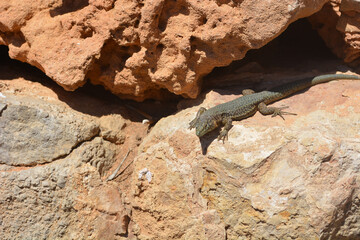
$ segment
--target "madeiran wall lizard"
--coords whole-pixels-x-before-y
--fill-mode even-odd
[[[294,93],[318,84],[334,80],[360,80],[360,77],[355,75],[337,74],[330,74],[326,75],[322,75],[312,78],[295,81],[269,90],[256,93],[248,88],[242,92],[243,96],[228,102],[216,106],[209,109],[208,110],[202,107],[198,111],[196,117],[190,123],[189,129],[195,128],[197,137],[201,137],[222,125],[224,125],[217,139],[223,141],[228,138],[228,132],[232,126],[232,121],[247,118],[253,115],[258,111],[264,115],[280,116],[284,119],[283,115],[296,115],[296,114],[283,111],[286,107],[269,107],[266,105],[288,96]]]

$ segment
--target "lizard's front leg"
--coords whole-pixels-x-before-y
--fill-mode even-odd
[[[288,106],[282,107],[269,107],[263,102],[262,102],[258,105],[258,109],[260,113],[264,115],[268,115],[272,114],[272,117],[279,116],[283,119],[285,120],[283,116],[284,115],[297,115],[296,113],[292,113],[283,111],[281,110],[288,108]]]
[[[223,122],[224,126],[219,135],[217,139],[218,140],[223,140],[223,144],[225,139],[227,140],[228,138],[228,131],[231,129],[232,125],[232,119],[229,117],[222,119],[222,124]]]
[[[200,117],[207,109],[203,107],[201,107],[198,111],[195,118],[189,123],[189,128],[190,130],[196,127],[197,124]]]

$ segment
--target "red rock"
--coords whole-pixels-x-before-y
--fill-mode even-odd
[[[360,13],[359,2],[350,0],[340,1],[334,0],[324,6],[322,10],[309,18],[314,27],[319,33],[324,40],[326,44],[338,57],[343,58],[345,62],[350,63],[360,57],[360,45],[358,41],[360,33],[360,23],[358,19],[359,13]]]
[[[176,1],[154,0],[139,1],[131,0],[118,1],[110,0],[72,1],[41,1],[16,0],[0,2],[0,44],[9,45],[9,54],[12,58],[32,64],[43,71],[66,90],[74,90],[85,84],[88,78],[94,84],[101,84],[118,96],[140,100],[148,98],[166,98],[164,93],[169,92],[186,97],[194,98],[199,94],[201,77],[210,72],[214,67],[225,66],[236,60],[242,59],[248,50],[260,48],[283,32],[290,23],[300,18],[308,16],[321,9],[326,0],[308,1],[253,1],[249,0],[239,1],[210,1],[180,0]]]

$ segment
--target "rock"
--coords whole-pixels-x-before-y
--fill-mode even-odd
[[[111,239],[115,235],[126,235],[130,211],[124,204],[122,198],[124,197],[117,187],[110,186],[102,182],[96,169],[87,164],[83,164],[72,160],[71,155],[67,158],[53,163],[26,169],[16,169],[12,171],[0,171],[0,179],[2,183],[0,190],[0,211],[7,214],[1,214],[2,223],[0,227],[1,236],[5,239],[56,239],[60,238],[71,239]]]
[[[358,97],[359,81],[338,81],[315,86],[306,91],[275,103],[276,106],[286,105],[290,106],[289,111],[296,112],[298,116],[286,116],[285,120],[257,114],[251,118],[235,122],[229,133],[229,140],[224,143],[216,141],[217,133],[211,133],[200,142],[193,131],[188,130],[188,124],[194,118],[199,106],[210,107],[237,97],[233,95],[221,95],[213,91],[209,92],[201,105],[183,110],[158,122],[140,146],[139,154],[136,159],[132,184],[133,192],[133,208],[132,219],[140,230],[134,230],[140,239],[225,239],[253,238],[274,239],[355,239],[359,233],[357,213],[359,208],[360,194],[358,187],[360,146],[359,142],[360,112],[358,106]],[[146,169],[152,176],[151,181],[137,175]],[[208,148],[205,155],[202,148]]]
[[[100,176],[104,176],[105,173],[108,172],[115,162],[118,149],[117,146],[108,141],[104,140],[100,137],[96,137],[92,142],[86,142],[79,147],[74,151],[74,159],[87,163],[88,163],[92,166],[96,167],[100,175]]]
[[[0,114],[1,114],[3,110],[7,107],[7,104],[3,103],[0,103]]]
[[[47,102],[35,98],[25,97],[15,97],[11,95],[7,95],[5,100],[0,99],[2,101],[6,101],[7,107],[2,113],[0,120],[0,134],[2,137],[0,140],[0,163],[14,166],[18,165],[25,166],[40,164],[53,161],[70,153],[77,145],[94,137],[99,131],[99,127],[87,117],[76,114],[73,111],[67,110],[63,107],[55,105],[49,107]]]
[[[39,83],[27,81],[23,79],[5,80],[1,76],[0,93],[1,109],[0,122],[0,237],[4,239],[127,239],[131,225],[131,207],[127,189],[132,158],[132,154],[121,169],[122,175],[112,181],[104,181],[102,177],[111,173],[111,168],[118,166],[117,162],[121,161],[124,150],[132,149],[135,153],[138,142],[136,136],[143,138],[147,126],[140,123],[126,121],[122,116],[128,116],[124,113],[117,113],[122,106],[109,104],[105,106],[103,102],[78,93],[67,97],[63,96],[69,94],[55,86],[51,89]],[[118,136],[128,135],[121,145],[117,144]],[[104,112],[113,112],[105,117],[101,117]],[[122,187],[114,181],[120,181],[126,186]],[[59,101],[59,98],[72,100],[67,102]],[[81,108],[79,102],[84,102],[85,108]],[[93,111],[99,115],[89,115]],[[112,143],[107,139],[116,139]],[[135,136],[128,136],[130,131]]]
[[[109,0],[75,1],[66,1],[54,0],[50,2],[16,0],[18,1],[1,1],[0,6],[0,43],[9,46],[9,55],[13,58],[34,65],[67,90],[74,90],[85,84],[88,77],[93,84],[100,84],[113,93],[121,97],[135,99],[139,101],[149,98],[165,99],[169,97],[169,92],[186,97],[194,98],[200,93],[200,79],[214,68],[227,65],[236,60],[242,59],[248,50],[260,48],[283,32],[291,22],[310,15],[321,9],[326,0],[308,1],[208,1],[182,0],[176,1],[154,0],[138,1],[133,0],[119,1]]]
[[[358,41],[360,29],[360,24],[357,16],[360,12],[359,1],[353,0],[346,0],[342,1],[331,1],[323,7],[323,9],[309,18],[313,26],[324,40],[326,44],[338,57],[342,58],[345,62],[350,63],[358,59],[360,55],[360,51],[357,46],[359,45]]]
[[[103,116],[100,120],[100,136],[104,138],[104,139],[113,143],[119,144],[123,144],[125,140],[125,136],[122,131],[126,126],[126,121],[121,116],[117,115],[112,115],[108,116]]]
[[[286,104],[298,116],[286,116],[286,120],[257,114],[253,117],[242,121],[235,121],[225,144],[214,140],[218,135],[215,131],[200,140],[187,128],[200,106],[211,107],[237,97],[242,87],[219,91],[214,90],[197,100],[184,100],[178,104],[180,111],[158,121],[150,130],[132,104],[125,110],[126,101],[118,102],[106,94],[86,95],[89,86],[73,93],[63,91],[33,75],[28,82],[20,67],[13,72],[19,78],[7,80],[8,72],[14,69],[4,64],[0,65],[0,160],[0,236],[5,239],[264,239],[356,239],[359,235],[360,224],[359,159],[360,154],[359,135],[360,112],[358,108],[360,81],[336,81],[320,85],[275,103],[276,107]],[[0,7],[6,14],[0,14],[0,43],[8,45],[12,56],[37,66],[67,89],[73,90],[90,78],[93,83],[102,84],[118,95],[139,100],[150,97],[165,98],[161,88],[189,97],[195,96],[199,90],[198,79],[214,67],[241,58],[248,49],[260,47],[285,29],[289,23],[299,17],[307,16],[321,7],[324,1],[311,2],[312,6],[300,2],[292,5],[288,2],[220,1],[210,2],[180,1],[115,1],[111,0],[63,1],[58,0],[46,3],[24,1],[15,7],[15,1],[1,2]],[[292,55],[298,79],[318,71],[317,67],[323,64],[327,70],[337,68],[325,62],[308,61],[301,68],[296,56]],[[271,68],[250,58],[251,63],[240,70],[257,79],[256,84],[267,78]],[[140,111],[146,108],[158,108],[156,112],[168,112],[166,103],[148,103],[141,104]],[[269,79],[282,82],[277,65],[274,73]],[[117,176],[107,181],[120,165]],[[269,82],[256,87],[260,89],[273,84]],[[285,75],[295,70],[286,67]]]

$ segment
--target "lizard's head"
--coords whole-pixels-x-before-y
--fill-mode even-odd
[[[213,130],[218,127],[218,125],[216,121],[214,119],[210,118],[202,118],[204,119],[200,119],[200,120],[196,126],[196,134],[198,137],[202,137],[203,136],[207,133],[212,131]]]

